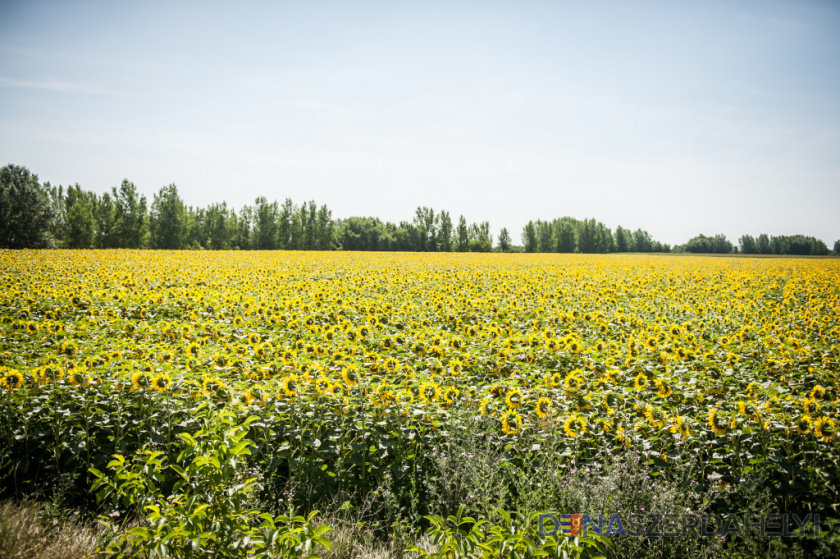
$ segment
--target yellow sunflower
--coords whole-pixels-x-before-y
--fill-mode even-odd
[[[348,365],[343,367],[341,372],[343,381],[347,387],[352,387],[357,385],[359,381],[359,376],[357,367],[354,365]]]
[[[294,375],[290,375],[282,380],[280,386],[284,393],[286,397],[294,397],[297,393],[299,386],[297,377]]]
[[[443,392],[443,399],[446,403],[451,405],[456,401],[460,394],[460,392],[457,388],[453,387],[447,387]]]
[[[6,389],[11,390],[15,390],[19,388],[23,385],[24,379],[22,374],[16,370],[9,370],[0,378],[0,382]]]
[[[672,389],[670,385],[663,381],[656,379],[655,383],[658,389],[658,393],[661,398],[668,398],[672,393]]]
[[[522,395],[521,391],[517,389],[513,389],[508,392],[505,399],[505,403],[512,409],[517,409],[521,407],[522,401]]]
[[[642,390],[647,387],[648,383],[648,377],[643,373],[639,373],[636,377],[634,381],[634,388],[637,390]]]
[[[725,416],[719,412],[718,408],[714,407],[709,412],[707,424],[713,429],[717,435],[721,435],[725,434],[729,426],[729,422]]]
[[[564,424],[564,431],[567,436],[574,438],[582,436],[587,430],[585,417],[576,413],[574,413],[568,417]]]
[[[429,381],[421,385],[420,392],[420,400],[425,401],[432,402],[436,400],[440,397],[440,389],[438,385],[434,383]]]
[[[503,432],[508,435],[513,435],[517,433],[517,431],[521,429],[522,425],[522,419],[519,414],[512,410],[508,410],[502,414],[501,421]]]
[[[828,442],[836,438],[836,430],[835,423],[830,417],[823,416],[814,421],[814,429],[816,436],[822,438],[823,442]]]
[[[564,387],[567,392],[573,393],[577,393],[581,388],[583,384],[582,380],[576,370],[567,375],[564,382]]]
[[[254,404],[259,405],[265,403],[265,395],[263,390],[259,386],[255,386],[246,390],[244,396],[246,405]]]
[[[315,382],[315,386],[316,390],[319,395],[323,395],[329,392],[331,388],[331,383],[327,378],[323,377],[318,377]]]
[[[140,390],[146,388],[150,383],[150,378],[145,372],[141,372],[137,371],[132,376],[132,390]]]
[[[159,392],[163,392],[168,388],[171,383],[171,379],[167,373],[161,373],[152,378],[151,385],[153,389]]]
[[[810,397],[815,400],[821,400],[825,398],[826,390],[822,385],[816,385],[810,393]]]
[[[802,415],[797,421],[796,426],[798,434],[806,434],[810,432],[812,424],[812,419],[807,415]]]
[[[551,410],[551,400],[545,397],[542,397],[537,400],[535,407],[535,411],[540,418],[544,418],[550,414]]]
[[[384,362],[384,368],[386,372],[392,374],[396,374],[400,370],[401,366],[398,360],[392,357],[388,357]]]

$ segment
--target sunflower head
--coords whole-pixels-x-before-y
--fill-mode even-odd
[[[803,399],[803,409],[805,414],[813,416],[817,415],[820,409],[819,403],[814,399],[807,397]]]
[[[708,425],[714,430],[717,435],[721,435],[725,434],[729,426],[730,421],[716,408],[712,408],[708,417]]]
[[[566,435],[572,438],[576,438],[582,436],[586,431],[586,419],[581,415],[575,413],[567,418],[564,424],[564,431]]]
[[[4,374],[0,381],[5,388],[9,390],[15,390],[19,388],[23,385],[24,380],[23,375],[19,372],[15,370],[10,370]]]
[[[519,414],[512,410],[509,410],[501,415],[501,421],[503,432],[508,435],[514,435],[522,428],[522,419]]]
[[[292,375],[285,378],[281,383],[281,387],[286,397],[292,397],[296,395],[298,390],[298,383],[297,378],[293,375]]]
[[[140,390],[146,388],[150,383],[150,379],[148,375],[144,372],[135,372],[132,376],[132,390]]]
[[[352,365],[348,365],[342,368],[342,378],[344,382],[347,387],[352,387],[357,385],[359,381],[359,376],[358,371],[356,366]]]
[[[573,372],[566,376],[564,383],[564,387],[567,392],[576,393],[581,389],[582,385],[582,381],[580,377],[574,372]]]
[[[817,436],[821,438],[824,442],[828,442],[836,438],[836,433],[835,422],[829,417],[824,416],[817,419],[814,423],[814,430]]]
[[[639,373],[636,377],[634,381],[634,388],[637,390],[642,390],[646,388],[648,384],[648,377],[643,373]]]
[[[816,385],[812,390],[810,394],[811,399],[817,400],[821,400],[825,399],[826,391],[824,387],[820,385]]]
[[[811,430],[812,421],[810,417],[806,415],[800,417],[797,421],[796,427],[799,434],[807,434]]]
[[[452,387],[448,387],[443,393],[443,400],[448,404],[452,404],[456,401],[460,394],[460,391],[456,388]]]
[[[544,418],[550,413],[551,409],[551,400],[545,397],[543,397],[538,399],[536,403],[535,410],[537,414],[540,418]]]
[[[171,384],[171,380],[169,376],[165,373],[161,373],[153,378],[151,384],[153,389],[159,392],[165,391]]]
[[[420,396],[421,400],[430,402],[434,401],[438,399],[440,395],[440,388],[435,383],[431,382],[425,382],[421,387],[420,392]]]
[[[490,393],[496,398],[501,398],[504,394],[504,390],[499,384],[495,384],[490,388]]]
[[[226,367],[229,365],[229,361],[226,355],[217,354],[214,358],[213,361],[217,367]]]
[[[398,360],[392,357],[388,357],[384,363],[384,367],[385,371],[391,374],[395,374],[400,370],[401,366]]]
[[[265,399],[265,395],[262,389],[258,385],[250,388],[246,391],[244,395],[246,404],[262,404]]]
[[[522,401],[522,395],[521,391],[517,389],[513,389],[508,392],[505,399],[505,403],[512,409],[517,409],[521,407]]]

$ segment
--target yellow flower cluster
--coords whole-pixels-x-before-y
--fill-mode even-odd
[[[112,251],[1,252],[0,335],[4,341],[0,381],[5,395],[47,390],[120,390],[185,401],[208,400],[256,409],[298,399],[320,402],[334,410],[373,409],[407,418],[420,409],[434,430],[435,420],[456,412],[479,413],[496,421],[497,435],[514,439],[527,430],[550,432],[580,444],[638,444],[644,438],[655,440],[664,453],[675,444],[761,431],[783,438],[809,437],[823,445],[835,445],[839,399],[837,373],[840,360],[840,266],[835,260],[719,258],[659,256],[408,254],[286,252],[282,253]]]

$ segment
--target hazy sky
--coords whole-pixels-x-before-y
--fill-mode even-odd
[[[594,217],[609,226],[642,227],[663,242],[680,243],[697,234],[725,233],[733,242],[743,233],[807,234],[833,244],[840,233],[840,1],[551,2],[239,2],[0,2],[0,162],[24,165],[52,184],[76,183],[100,193],[128,178],[149,198],[163,185],[175,182],[187,204],[201,205],[224,200],[238,208],[258,197],[327,203],[336,218],[370,214],[390,221],[410,220],[417,206],[429,206],[510,230],[516,242],[529,218]]]

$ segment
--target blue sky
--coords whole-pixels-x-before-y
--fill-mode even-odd
[[[151,2],[0,2],[0,162],[24,165],[52,184],[76,183],[100,193],[128,178],[150,199],[161,186],[175,182],[187,204],[201,205],[224,200],[238,208],[258,197],[327,203],[336,218],[370,214],[393,222],[411,218],[417,206],[429,206],[509,229],[516,241],[529,218],[594,217],[612,227],[645,228],[662,242],[679,243],[699,233],[725,233],[733,242],[743,233],[816,235],[831,246],[840,232],[840,2],[490,2],[321,2],[273,3]]]

